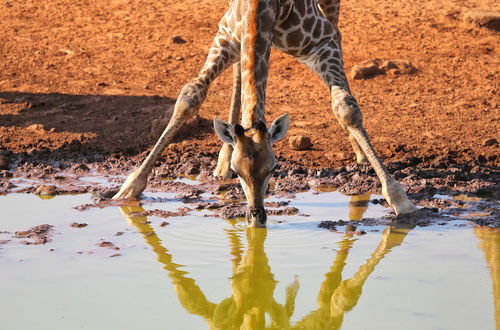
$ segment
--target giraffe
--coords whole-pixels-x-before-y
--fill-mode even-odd
[[[341,45],[341,35],[337,25],[341,0],[230,0],[229,8],[220,20],[218,31],[213,41],[204,65],[197,77],[183,87],[176,102],[173,116],[152,150],[137,170],[130,174],[119,191],[113,198],[118,199],[139,196],[147,185],[147,178],[155,163],[180,127],[190,118],[196,114],[206,96],[209,85],[227,68],[233,64],[234,81],[230,113],[230,123],[214,118],[214,128],[220,139],[224,142],[214,174],[227,177],[233,172],[237,174],[248,203],[246,215],[247,225],[251,227],[265,227],[267,218],[264,206],[264,199],[269,178],[276,167],[276,159],[272,148],[273,144],[284,137],[289,126],[289,116],[285,114],[277,119],[267,128],[264,107],[270,52],[272,47],[295,57],[319,75],[330,90],[334,115],[342,127],[347,131],[358,162],[369,162],[373,167],[382,185],[382,193],[397,215],[414,212],[417,208],[410,202],[402,186],[392,178],[377,155],[362,124],[362,117],[357,101],[351,94],[344,68]],[[241,125],[237,123],[241,109]]]

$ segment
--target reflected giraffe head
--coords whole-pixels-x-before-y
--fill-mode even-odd
[[[248,203],[248,208],[246,214],[247,225],[250,227],[266,227],[267,216],[264,207],[264,199],[268,186],[268,182],[272,173],[277,168],[276,158],[272,147],[274,143],[282,139],[285,135],[289,126],[289,116],[285,114],[274,121],[268,129],[263,121],[257,121],[252,127],[245,129],[238,124],[232,125],[222,120],[218,119],[214,119],[214,127],[217,134],[222,141],[233,146],[233,152],[231,158],[231,169],[237,174]]]

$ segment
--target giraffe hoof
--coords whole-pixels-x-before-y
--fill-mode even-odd
[[[233,171],[226,165],[227,166],[223,166],[225,165],[219,166],[219,163],[213,173],[213,176],[218,177],[225,179],[229,179],[232,178],[233,174]]]
[[[394,209],[397,216],[402,215],[409,214],[415,212],[419,210],[419,208],[417,207],[411,202],[407,199],[407,200],[400,204],[396,206],[393,206],[393,210]]]
[[[382,188],[382,193],[386,199],[388,203],[395,211],[396,215],[400,215],[412,213],[418,210],[418,209],[408,198],[401,184],[396,181],[393,181],[388,184]]]
[[[139,172],[134,172],[129,175],[117,194],[111,199],[115,200],[131,198],[135,198],[139,197],[142,192],[143,192],[147,185],[147,176],[145,177]]]

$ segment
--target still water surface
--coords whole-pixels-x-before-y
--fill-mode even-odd
[[[475,227],[465,221],[454,221],[442,226],[418,227],[364,227],[368,234],[360,236],[332,232],[316,227],[321,220],[354,219],[385,214],[387,209],[368,203],[370,195],[348,197],[335,192],[315,193],[299,193],[290,205],[311,216],[271,216],[268,229],[247,229],[243,222],[221,220],[193,210],[190,216],[177,218],[133,217],[133,213],[151,209],[173,210],[186,205],[173,198],[174,194],[146,194],[158,201],[140,206],[96,208],[81,212],[72,207],[90,202],[90,195],[59,196],[51,199],[41,199],[33,195],[15,194],[0,197],[1,210],[0,231],[0,240],[11,240],[0,247],[0,330],[113,329],[411,329],[496,329],[500,324],[500,231],[492,229]],[[52,241],[45,245],[31,246],[19,244],[20,239],[13,238],[13,232],[44,223],[55,225]],[[112,242],[119,250],[97,247],[102,240]],[[70,228],[72,222],[86,222],[86,228]],[[165,219],[170,225],[159,226]]]

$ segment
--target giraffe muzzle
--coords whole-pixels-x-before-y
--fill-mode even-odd
[[[247,212],[246,213],[246,217],[247,225],[250,227],[265,227],[266,225],[267,219],[267,215],[265,210],[264,207],[254,207],[252,208],[248,208]]]

